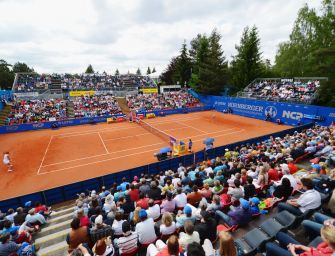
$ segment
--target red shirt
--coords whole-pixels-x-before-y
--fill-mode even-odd
[[[298,167],[292,162],[291,161],[288,165],[288,167],[290,171],[291,174],[293,174],[297,172],[298,171]]]
[[[268,180],[271,181],[278,181],[279,179],[279,174],[278,170],[277,170],[273,168],[274,169],[270,168],[272,169],[269,169],[268,174]]]
[[[40,206],[35,207],[35,213],[40,213],[38,212],[44,211],[46,214],[48,211],[48,210],[44,205],[40,205]]]
[[[84,216],[80,218],[80,226],[85,226],[89,227],[90,225],[90,221],[88,217],[86,216]]]
[[[128,193],[128,194],[130,197],[130,199],[134,202],[138,201],[139,199],[139,190],[137,189],[133,189],[135,190],[130,190]]]
[[[304,252],[298,255],[301,256],[331,256],[334,252],[335,251],[324,242],[322,242],[315,248],[311,248],[310,251]]]
[[[148,209],[149,206],[148,205],[149,198],[145,198],[141,199],[136,202],[136,206],[141,207],[143,209]]]

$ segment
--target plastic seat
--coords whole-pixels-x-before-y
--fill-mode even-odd
[[[263,251],[265,243],[270,240],[270,238],[267,234],[263,232],[259,229],[258,228],[254,228],[246,234],[245,234],[243,238],[245,241],[254,252],[259,251]]]
[[[272,239],[275,237],[278,232],[283,230],[285,228],[280,223],[273,218],[270,218],[262,223],[259,227],[264,233],[265,233]]]
[[[311,217],[315,211],[319,210],[320,208],[321,210],[321,206],[317,207],[319,208],[311,209],[306,211],[301,215],[296,217],[295,221],[294,222],[290,228],[294,229],[299,227],[299,226],[302,222],[302,221]]]
[[[296,216],[285,210],[278,213],[277,214],[274,218],[275,220],[281,224],[284,228],[285,229],[289,229],[294,223],[296,219]]]
[[[245,256],[254,254],[256,252],[242,239],[236,239],[234,242],[236,247],[240,249],[240,251],[242,251]]]

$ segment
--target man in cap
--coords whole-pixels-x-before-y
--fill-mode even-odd
[[[136,226],[135,231],[137,232],[138,236],[138,240],[140,244],[148,244],[152,243],[157,239],[154,226],[154,222],[152,218],[148,218],[147,215],[146,211],[143,209],[142,208],[139,212],[139,216],[141,220],[141,222],[137,223]]]
[[[216,212],[216,216],[218,220],[222,219],[225,223],[231,226],[237,225],[241,226],[245,225],[251,221],[252,215],[250,209],[250,205],[248,201],[242,198],[240,198],[240,207],[236,207],[235,209],[228,212],[228,215],[218,210]]]
[[[28,214],[25,219],[25,221],[29,223],[30,224],[37,224],[41,225],[46,224],[46,220],[44,216],[39,213],[35,213],[35,208],[33,208],[29,210]]]
[[[95,227],[91,228],[89,234],[90,232],[90,238],[93,243],[94,243],[101,239],[106,238],[113,235],[113,231],[111,226],[104,223],[103,222],[103,217],[102,215],[98,215],[95,219],[94,224],[95,222]]]
[[[187,204],[184,208],[183,213],[180,209],[176,217],[176,227],[179,228],[184,226],[185,221],[189,220],[194,224],[196,220],[195,216],[192,216],[192,208],[188,205]]]

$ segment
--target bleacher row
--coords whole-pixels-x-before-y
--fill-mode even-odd
[[[85,191],[79,195],[74,205],[70,203],[67,209],[50,213],[48,208],[39,204],[33,209],[30,201],[24,205],[24,209],[9,209],[7,213],[0,216],[0,225],[6,225],[1,234],[0,255],[10,255],[1,254],[5,244],[14,243],[9,241],[27,237],[29,250],[35,239],[35,245],[42,246],[38,255],[63,255],[67,249],[74,255],[81,255],[79,251],[91,250],[95,243],[95,255],[105,255],[106,250],[123,255],[145,254],[150,255],[171,255],[171,249],[180,247],[181,251],[186,251],[188,256],[196,255],[251,255],[277,245],[268,243],[285,235],[280,232],[294,229],[300,225],[304,219],[310,218],[315,211],[320,211],[331,197],[327,214],[334,214],[333,198],[334,178],[334,149],[335,127],[315,127],[280,138],[273,138],[250,145],[243,145],[237,148],[226,149],[223,156],[202,162],[187,168],[181,165],[175,172],[170,170],[156,175],[143,174],[139,177],[133,177],[133,182],[123,178],[121,183],[112,185],[110,189],[103,188],[98,193],[94,191]],[[301,198],[309,191],[318,195],[317,206],[308,208],[308,204],[304,205],[307,210],[297,215],[283,209],[284,195],[274,200],[272,194],[278,194],[285,178],[291,180],[292,176],[301,186],[289,185],[293,196]],[[298,170],[290,156],[295,152],[295,160],[311,145],[315,145],[313,165],[306,170]],[[326,236],[328,254],[322,249],[318,247],[303,255],[331,255],[334,251],[335,241]],[[271,216],[256,228],[249,231],[234,241],[233,237],[246,230],[251,223],[267,215]],[[235,249],[229,254],[219,254],[229,247],[229,242]],[[106,241],[105,237],[112,237],[112,243]],[[16,230],[13,223],[22,225]],[[30,240],[30,231],[34,233],[34,238]],[[335,226],[330,231],[335,236]],[[22,223],[16,222],[20,215]],[[274,214],[277,207],[281,212]],[[270,200],[273,204],[265,204]],[[276,193],[270,193],[273,188]],[[218,250],[213,254],[213,248]],[[163,244],[167,241],[167,247]]]
[[[42,91],[50,88],[53,79],[60,80],[62,90],[112,90],[118,88],[135,87],[157,87],[154,81],[148,76],[144,76],[131,74],[121,75],[112,75],[105,73],[98,74],[100,73],[88,74],[42,74],[28,73],[30,74],[20,73],[18,74],[17,81],[13,87],[13,91],[21,93],[24,92],[29,92]]]
[[[11,109],[4,124],[10,125],[28,123],[62,120],[70,118],[75,118],[92,117],[118,115],[123,114],[116,97],[108,93],[107,94],[93,95],[83,95],[79,97],[71,97],[67,100],[63,99],[51,99],[47,100],[43,99],[25,100],[18,99],[10,103]],[[149,111],[166,110],[182,108],[196,107],[201,105],[198,100],[186,92],[181,91],[179,92],[175,92],[160,94],[154,94],[131,96],[127,97],[130,110],[141,111]]]

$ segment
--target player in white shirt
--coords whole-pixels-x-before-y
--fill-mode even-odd
[[[10,157],[9,152],[4,152],[3,157],[3,164],[7,166],[8,170],[8,172],[9,172],[13,171],[13,167],[11,162],[11,158]]]

